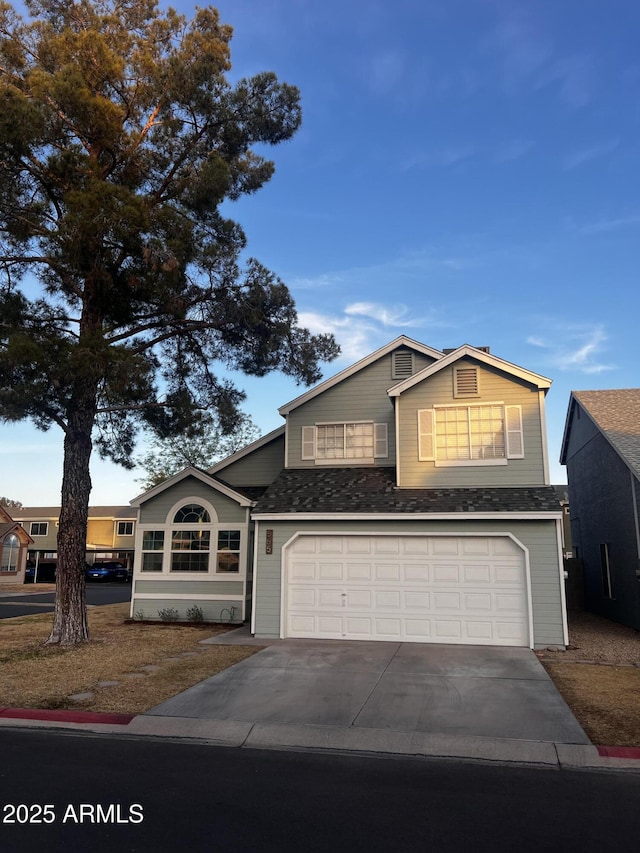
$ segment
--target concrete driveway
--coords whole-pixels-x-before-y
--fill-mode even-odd
[[[590,743],[532,651],[518,648],[373,642],[354,642],[307,640],[286,640],[277,642],[245,660],[150,710],[146,715],[261,724],[323,726],[341,729],[435,734],[580,744]],[[241,642],[242,631],[234,632],[207,642]]]

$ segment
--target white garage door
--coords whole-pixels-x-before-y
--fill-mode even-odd
[[[289,637],[377,640],[520,646],[529,646],[529,626],[524,552],[509,537],[419,536],[300,535],[286,550],[285,635]]]

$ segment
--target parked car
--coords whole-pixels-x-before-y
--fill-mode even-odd
[[[128,582],[131,578],[129,569],[121,563],[116,561],[107,561],[105,562],[95,563],[87,566],[85,570],[85,577],[87,581],[96,581],[100,580],[109,581],[117,581]]]
[[[37,583],[55,583],[56,579],[56,572],[57,564],[54,562],[43,562],[41,561],[37,568]],[[36,572],[36,566],[34,562],[29,561],[26,566],[24,583],[34,583]]]

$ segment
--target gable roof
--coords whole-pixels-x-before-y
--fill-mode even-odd
[[[565,465],[571,419],[576,401],[627,465],[640,477],[640,388],[590,391],[573,391],[570,400],[564,434],[560,461]]]
[[[32,543],[34,541],[21,524],[13,519],[9,513],[7,508],[0,505],[0,542],[10,533],[15,532],[19,539],[25,544]]]
[[[402,335],[354,364],[333,376],[278,409],[279,413],[284,416],[303,404],[358,372],[399,347],[404,346],[422,354],[438,359],[444,358],[442,352],[425,345],[403,335]]]
[[[434,363],[393,386],[387,392],[390,397],[398,396],[408,389],[464,357],[470,357],[487,365],[521,379],[545,391],[551,386],[551,380],[545,377],[525,369],[468,344],[464,344],[446,355]]]
[[[131,501],[131,507],[138,507],[170,487],[189,477],[193,477],[235,501],[241,506],[246,507],[252,506],[254,502],[251,498],[244,494],[236,487],[232,487],[215,478],[207,472],[193,466],[189,466]]]

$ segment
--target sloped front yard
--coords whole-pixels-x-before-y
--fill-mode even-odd
[[[570,646],[566,652],[538,652],[538,656],[561,694],[593,743],[606,746],[627,746],[640,747],[640,632],[609,621],[593,614],[572,612],[569,617]]]

